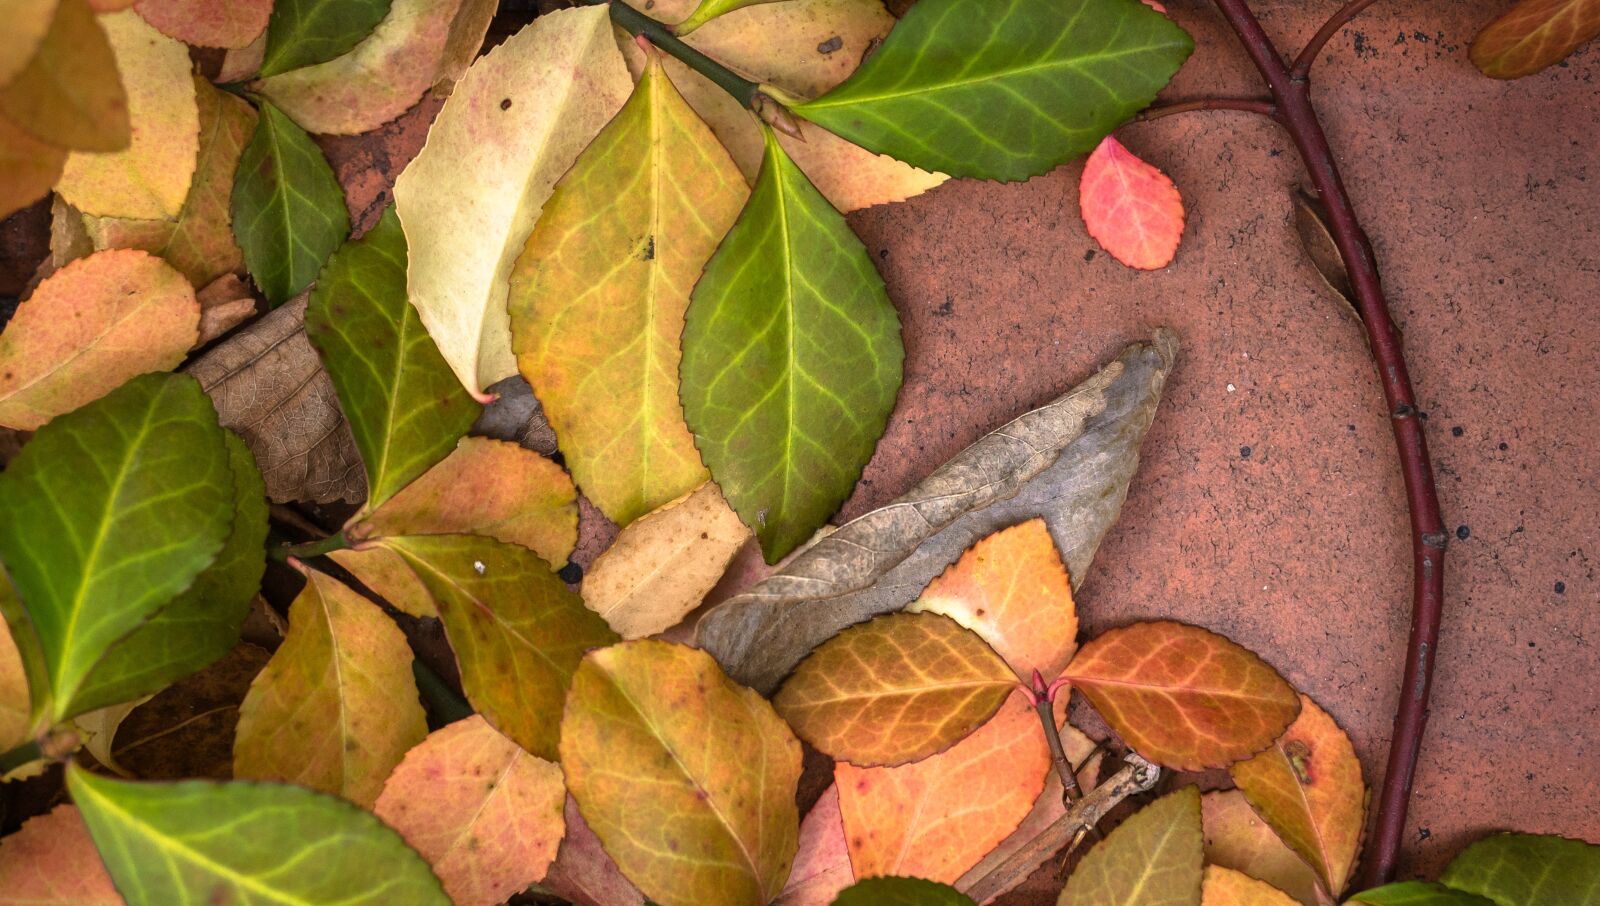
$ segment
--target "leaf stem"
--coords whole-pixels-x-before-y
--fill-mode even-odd
[[[7,774],[19,767],[40,759],[46,757],[44,750],[39,740],[35,739],[26,742],[0,755],[0,776]]]
[[[666,25],[636,10],[621,0],[612,0],[609,11],[612,21],[631,34],[644,37],[656,46],[707,78],[736,99],[742,106],[758,112],[764,104],[771,102],[762,91],[760,84],[744,78],[684,42]],[[588,5],[604,4],[607,0],[581,0]]]
[[[1290,79],[1297,81],[1305,81],[1308,77],[1311,68],[1326,43],[1347,24],[1377,0],[1350,0],[1325,23],[1307,44],[1295,60],[1290,70]]]
[[[1033,674],[1033,686],[1030,692],[1030,699],[1040,720],[1055,769],[1062,783],[1064,796],[1067,801],[1072,802],[1082,798],[1082,793],[1077,782],[1073,768],[1065,753],[1058,726],[1055,721],[1053,703],[1058,685],[1046,685],[1039,671],[1035,670]]]
[[[1148,108],[1134,117],[1134,122],[1145,122],[1181,113],[1206,110],[1228,110],[1252,113],[1271,118],[1277,119],[1277,108],[1270,99],[1217,98],[1201,98],[1194,100],[1157,105]]]
[[[292,557],[302,560],[324,555],[330,552],[349,548],[351,544],[342,531],[321,540],[292,545],[282,545],[269,549],[270,557],[283,562]]]

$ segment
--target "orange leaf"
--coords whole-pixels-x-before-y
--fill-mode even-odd
[[[1107,632],[1083,646],[1065,673],[1073,686],[1083,693],[1124,741],[1146,758],[1172,768],[1189,771],[1223,766],[1261,751],[1286,728],[1300,710],[1295,692],[1273,669],[1248,649],[1207,630],[1174,622],[1160,621],[1134,624]]]
[[[1195,786],[1188,786],[1159,799],[1132,815],[1086,854],[1068,880],[1058,902],[1060,906],[1199,906],[1202,880],[1202,836],[1199,792]]]
[[[1202,906],[1295,906],[1295,900],[1271,885],[1234,870],[1214,865],[1209,865],[1204,869]]]
[[[893,767],[859,767],[840,762],[834,772],[854,876],[905,875],[952,884],[1016,828],[1033,806],[1045,782],[1051,761],[1037,717],[1021,690],[1014,690],[995,717],[974,733],[942,753],[914,763]]]
[[[187,44],[205,47],[238,48],[248,45],[265,31],[272,8],[272,0],[230,0],[224,3],[213,0],[136,0],[135,11],[158,30]]]
[[[58,6],[58,0],[11,0],[6,7],[6,40],[0,43],[0,87],[4,86],[25,69],[41,45],[53,22]]]
[[[128,148],[131,141],[129,103],[105,29],[86,0],[61,0],[52,21],[29,62],[0,88],[0,113],[38,140],[69,149],[113,152]],[[8,33],[7,44],[14,40]]]
[[[1165,174],[1132,154],[1112,136],[1107,136],[1087,159],[1080,182],[1080,210],[1089,233],[1116,259],[1131,267],[1148,270],[1160,269],[1170,263],[1176,253],[1184,226],[1184,209],[1177,188]]]
[[[564,831],[563,807],[566,797],[560,767],[531,755],[495,730],[478,714],[436,730],[408,753],[385,784],[373,810],[429,862],[456,906],[494,906],[541,878],[555,856]]]
[[[1487,26],[1474,38],[1470,50],[1471,61],[1486,75],[1498,79],[1514,79],[1537,72],[1563,59],[1579,46],[1600,34],[1600,0],[1522,0]]]
[[[1239,790],[1207,792],[1202,798],[1202,811],[1205,840],[1205,858],[1208,863],[1238,871],[1290,893],[1294,899],[1308,906],[1315,906],[1320,902],[1316,873],[1290,849],[1254,811]]]
[[[1044,520],[1036,518],[985,537],[969,549],[959,560],[929,584],[907,611],[944,614],[981,636],[1025,681],[1037,670],[1047,680],[1053,679],[1065,668],[1075,650],[1078,625],[1069,577]]]
[[[773,699],[773,704],[802,738],[831,757],[860,765],[891,765],[915,761],[950,747],[991,718],[1017,684],[1005,662],[978,636],[948,618],[934,614],[892,613],[843,630],[802,661]]]
[[[830,906],[839,892],[854,882],[845,835],[838,786],[829,785],[800,825],[798,850],[788,881],[772,906]]]
[[[60,177],[67,154],[65,150],[54,145],[38,140],[0,116],[0,218],[4,218],[45,196]]]
[[[0,906],[121,906],[124,901],[117,893],[77,809],[64,803],[46,814],[31,818],[15,833],[0,843],[0,879],[5,879],[0,894]]]
[[[439,614],[429,591],[405,559],[389,548],[378,544],[364,545],[357,548],[332,551],[328,556],[345,569],[369,589],[400,611],[419,618],[437,618]]]
[[[578,906],[644,906],[643,896],[621,872],[593,832],[584,821],[575,801],[568,795],[564,810],[566,833],[561,842],[556,859],[541,885]]]
[[[1348,737],[1327,713],[1302,694],[1300,715],[1274,745],[1252,759],[1233,765],[1230,773],[1249,802],[1286,843],[1315,869],[1328,891],[1336,896],[1342,892],[1353,870],[1364,825],[1366,793],[1359,761]]]

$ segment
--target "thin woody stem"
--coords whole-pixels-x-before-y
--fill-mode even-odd
[[[717,85],[737,100],[743,107],[759,111],[762,104],[770,102],[758,83],[746,79],[682,41],[668,26],[636,10],[621,0],[609,3],[610,16],[613,22],[631,34],[646,38],[656,47],[679,60]],[[585,4],[594,5],[607,2],[607,0],[582,0]]]
[[[1044,735],[1051,753],[1052,763],[1062,783],[1064,796],[1070,802],[1082,799],[1082,792],[1077,782],[1073,768],[1066,754],[1054,716],[1055,687],[1046,686],[1040,674],[1036,669],[1033,676],[1033,686],[1030,696],[1044,731]]]
[[[341,532],[320,540],[293,545],[286,545],[270,548],[269,553],[274,559],[285,561],[292,556],[301,560],[324,555],[330,552],[350,548],[350,542],[342,532]]]
[[[1326,43],[1347,24],[1377,0],[1350,0],[1324,24],[1307,44],[1295,60],[1290,70],[1290,77],[1297,81],[1303,81],[1307,79],[1311,68]]]
[[[1272,101],[1267,99],[1220,98],[1201,98],[1193,100],[1152,106],[1143,111],[1134,118],[1134,122],[1144,122],[1159,119],[1172,115],[1195,111],[1220,110],[1247,112],[1275,119],[1278,111]]]

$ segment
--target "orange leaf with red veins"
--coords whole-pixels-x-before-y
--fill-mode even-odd
[[[845,629],[803,660],[773,698],[773,705],[803,739],[829,756],[859,765],[892,765],[915,761],[946,749],[990,719],[1018,683],[1004,661],[978,636],[947,617],[934,614],[892,613]]]
[[[897,767],[859,767],[841,762],[834,767],[848,849],[855,876],[904,875],[952,884],[1010,834],[1029,813],[1044,786],[1051,761],[1037,716],[1021,690],[1015,690],[994,718],[970,736],[938,755]]]
[[[830,906],[839,892],[855,881],[845,837],[838,787],[834,784],[827,787],[800,825],[798,850],[788,880],[773,906]]]
[[[1312,868],[1296,855],[1254,811],[1239,790],[1207,792],[1202,797],[1202,809],[1206,863],[1235,870],[1285,891],[1305,906],[1316,906],[1320,902],[1317,877]]]
[[[1184,227],[1184,211],[1181,197],[1172,180],[1159,170],[1131,153],[1112,136],[1107,136],[1087,159],[1080,182],[1080,210],[1089,234],[1120,262],[1137,269],[1153,270],[1165,267],[1174,258]]]
[[[644,897],[621,872],[593,832],[584,821],[575,801],[568,795],[564,811],[566,830],[555,860],[540,885],[579,906],[644,906]]]
[[[408,753],[386,782],[373,810],[377,816],[396,830],[428,861],[456,906],[494,906],[540,879],[555,856],[565,829],[563,811],[566,795],[559,766],[531,755],[490,726],[480,715],[473,715],[434,732]]]
[[[1065,668],[1075,650],[1078,623],[1068,574],[1044,521],[1037,518],[992,534],[976,543],[957,562],[932,581],[907,611],[944,614],[979,635],[1026,681],[1036,669],[1047,680],[1053,679]]]
[[[1192,785],[1164,796],[1133,814],[1085,854],[1061,893],[1057,906],[1200,906],[1202,878],[1202,836],[1199,791]]]
[[[158,30],[185,43],[204,47],[237,48],[246,46],[263,34],[272,10],[272,0],[228,0],[222,3],[215,0],[136,0],[135,11]]]
[[[1295,906],[1296,901],[1281,890],[1238,871],[1214,865],[1209,865],[1204,869],[1202,893],[1202,906]]]
[[[17,832],[0,841],[0,906],[120,906],[124,902],[115,889],[76,807],[64,803],[46,814],[30,818]]]
[[[1499,79],[1513,79],[1535,73],[1566,58],[1573,50],[1600,34],[1600,0],[1522,0],[1488,25],[1474,38],[1470,50],[1470,59],[1485,75]]]
[[[1300,715],[1272,747],[1251,759],[1231,766],[1232,777],[1251,805],[1292,849],[1314,868],[1328,890],[1337,897],[1343,890],[1356,863],[1363,829],[1366,797],[1360,764],[1349,738],[1326,712],[1302,694]]]
[[[1084,645],[1064,673],[1075,689],[1082,692],[1124,741],[1148,760],[1182,771],[1222,767],[1266,749],[1298,714],[1300,706],[1295,692],[1273,669],[1252,652],[1218,634],[1186,624],[1160,621],[1139,623],[1109,631]]]

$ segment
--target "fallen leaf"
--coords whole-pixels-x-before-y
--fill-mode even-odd
[[[1173,181],[1161,171],[1132,154],[1113,136],[1107,135],[1087,158],[1080,181],[1079,194],[1080,212],[1090,235],[1117,260],[1135,269],[1154,270],[1165,267],[1175,256],[1184,227],[1184,211],[1181,197]]]
[[[1578,47],[1600,34],[1600,0],[1521,0],[1484,28],[1472,40],[1469,56],[1476,67],[1486,75],[1498,79],[1515,79],[1535,73],[1564,59]]]
[[[1043,518],[1035,518],[983,538],[930,584],[907,611],[943,614],[982,637],[1026,683],[1036,671],[1047,681],[1055,678],[1066,666],[1076,648],[1078,624],[1069,577]]]
[[[474,715],[435,731],[406,755],[385,784],[373,810],[429,862],[455,906],[494,906],[541,878],[554,857],[564,832],[563,807],[566,797],[560,766],[529,755],[478,716]]]
[[[27,741],[31,737],[33,726],[30,695],[26,669],[11,630],[4,619],[0,619],[0,751],[9,751]],[[14,592],[9,589],[9,581],[0,573],[0,583],[6,586],[8,590],[0,590],[0,596],[11,596]]]
[[[483,412],[472,430],[473,434],[517,443],[524,447],[547,456],[552,456],[558,452],[555,435],[544,416],[542,408],[526,380],[519,375],[513,375],[492,385],[487,392],[496,398],[485,406]]]
[[[608,518],[622,526],[693,489],[709,477],[685,423],[679,400],[679,345],[691,291],[748,194],[743,178],[711,132],[682,99],[653,56],[632,96],[559,181],[511,274],[508,306],[518,367],[537,393],[579,487]]]
[[[265,31],[245,47],[226,50],[215,79],[218,84],[226,84],[242,82],[258,73],[264,56],[266,44],[266,33]]]
[[[1229,768],[1235,782],[1257,813],[1316,871],[1328,891],[1336,897],[1342,893],[1354,869],[1365,824],[1366,791],[1359,761],[1350,740],[1334,720],[1306,695],[1300,695],[1300,714],[1269,749]]]
[[[27,430],[36,430],[52,418],[98,399],[137,374],[174,369],[197,340],[200,309],[189,282],[162,261],[141,251],[115,250],[98,253],[70,264],[46,279],[26,302],[20,305],[0,338],[0,424]]]
[[[25,69],[42,44],[51,26],[57,11],[59,0],[16,0],[7,7],[7,41],[0,48],[0,89]]]
[[[761,906],[777,896],[789,874],[797,848],[798,816],[794,798],[801,770],[801,745],[765,700],[730,681],[705,652],[664,642],[637,640],[602,649],[585,656],[574,678],[561,729],[561,760],[570,790],[588,823],[620,867],[648,898],[665,906]],[[624,774],[613,769],[622,762],[633,767]]]
[[[134,776],[117,761],[111,750],[115,733],[124,719],[138,706],[148,700],[147,696],[99,708],[79,715],[72,719],[71,727],[81,741],[83,750],[91,755],[99,765],[120,776],[129,777]]]
[[[109,745],[117,764],[137,778],[174,780],[200,777],[219,780],[232,779],[232,752],[240,706],[253,680],[267,664],[271,653],[254,645],[241,643],[222,659],[178,681],[130,710],[117,728]]]
[[[1294,209],[1296,230],[1307,256],[1324,281],[1339,297],[1351,315],[1360,321],[1360,315],[1355,306],[1355,297],[1348,271],[1340,254],[1327,221],[1325,209],[1319,201],[1302,188],[1291,193],[1291,201]]]
[[[4,889],[0,893],[0,906],[121,906],[124,902],[113,885],[77,808],[63,803],[46,814],[36,816],[23,823],[20,829],[0,842],[0,877],[5,879]]]
[[[418,618],[435,618],[439,616],[431,594],[405,559],[389,548],[378,545],[362,545],[358,547],[332,551],[327,555],[351,574],[371,591],[396,609]]]
[[[57,193],[51,196],[51,222],[50,257],[40,265],[40,272],[36,280],[40,282],[55,271],[73,261],[93,253],[95,249],[85,227],[83,216],[62,199]]]
[[[643,896],[624,875],[605,851],[599,839],[584,821],[575,801],[568,795],[564,810],[566,830],[555,860],[540,885],[579,906],[644,906]]]
[[[1138,451],[1177,352],[1176,336],[1162,329],[1151,342],[1131,344],[1117,360],[1072,391],[982,437],[893,503],[858,517],[807,547],[780,571],[712,610],[700,623],[697,640],[739,681],[769,694],[809,651],[847,626],[906,606],[976,539],[1035,516],[1043,516],[1074,582],[1081,581],[1102,537],[1115,520],[1138,462]]]
[[[675,625],[699,605],[720,578],[735,554],[750,539],[750,532],[727,505],[715,484],[709,482],[629,524],[590,566],[582,582],[583,601],[626,640],[657,634]]]
[[[1164,796],[1132,815],[1086,854],[1068,880],[1057,906],[1198,906],[1201,902],[1202,864],[1202,842],[1199,788],[1188,786]]]
[[[844,890],[834,902],[834,906],[976,906],[971,898],[947,885],[912,877],[876,877],[864,879]]]
[[[267,26],[265,55],[261,69],[262,75],[271,75],[328,61],[348,52],[374,31],[391,11],[391,0],[276,0]]]
[[[135,0],[89,0],[89,5],[96,13],[111,13],[126,9],[134,4]]]
[[[138,0],[134,4],[135,11],[148,22],[162,32],[187,44],[205,47],[238,48],[246,46],[264,34],[273,6],[272,0],[231,0],[219,3],[214,0]]]
[[[681,37],[713,19],[742,8],[772,1],[774,0],[700,0],[690,16],[675,24],[674,32]]]
[[[1214,865],[1207,865],[1203,871],[1202,906],[1295,906],[1296,901],[1280,890],[1238,871]]]
[[[1407,881],[1388,884],[1353,895],[1346,903],[1364,906],[1498,906],[1495,901],[1440,884],[1420,881]]]
[[[176,219],[180,214],[196,171],[200,130],[199,112],[187,49],[182,43],[162,35],[131,10],[100,17],[127,89],[132,138],[127,149],[112,152],[76,151],[69,155],[56,190],[70,203],[85,214],[143,219]]]
[[[486,35],[498,8],[498,0],[462,0],[450,27],[444,50],[437,65],[435,87],[437,93],[448,95],[453,89],[453,84],[462,77],[483,48]]]
[[[1317,906],[1320,902],[1316,872],[1292,851],[1251,808],[1243,793],[1237,790],[1206,792],[1202,797],[1202,808],[1206,863],[1236,870],[1285,891],[1305,906]]]
[[[1600,847],[1580,840],[1550,835],[1500,833],[1491,835],[1468,846],[1455,857],[1440,876],[1440,881],[1449,887],[1488,898],[1499,906],[1592,906],[1600,901]]]
[[[239,778],[279,780],[344,797],[366,809],[373,806],[391,769],[427,735],[426,720],[412,673],[412,653],[401,630],[377,607],[327,575],[301,567],[308,583],[290,606],[289,633],[264,670],[255,678],[240,708],[234,756],[234,773]]]
[[[82,151],[117,152],[130,147],[131,135],[129,102],[105,28],[85,0],[60,0],[48,30],[23,69],[5,83],[0,92],[0,113],[34,138],[64,148]]]
[[[944,750],[988,721],[1017,687],[1016,678],[1003,660],[979,636],[940,614],[894,613],[846,629],[805,658],[773,698],[774,706],[800,737],[828,756],[860,766],[905,764]]]
[[[505,305],[510,272],[557,180],[621,105],[632,86],[604,6],[559,10],[543,15],[472,66],[434,120],[425,147],[397,179],[394,190],[396,208],[409,241],[408,291],[427,327],[464,386],[482,401],[485,387],[516,372]]]
[[[855,881],[849,858],[837,784],[832,784],[818,799],[801,823],[799,832],[797,853],[788,880],[772,906],[830,906],[838,893]]]
[[[67,155],[65,150],[37,139],[0,116],[0,218],[4,218],[44,197],[58,181]]]
[[[1064,674],[1075,690],[1081,692],[1129,746],[1149,760],[1181,771],[1223,767],[1263,750],[1294,720],[1301,707],[1294,691],[1273,669],[1252,652],[1221,636],[1198,627],[1166,621],[1136,623],[1107,631],[1083,646]]]
[[[196,298],[201,308],[201,314],[196,348],[205,346],[254,316],[256,312],[256,301],[249,287],[237,275],[229,273],[222,275],[196,292]]]

